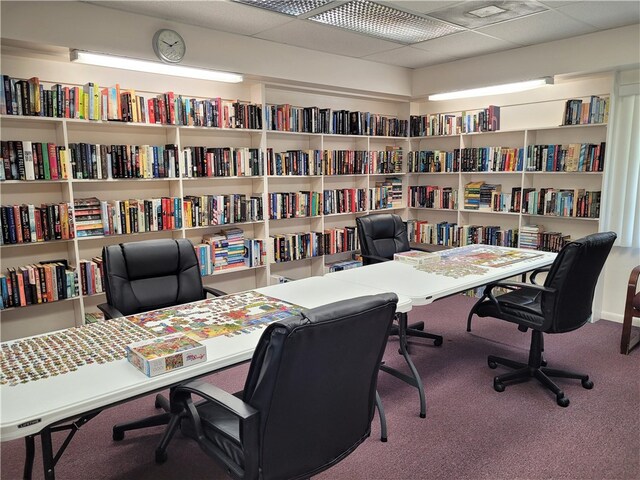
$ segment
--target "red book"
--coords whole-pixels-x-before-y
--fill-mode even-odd
[[[23,234],[20,208],[18,205],[14,205],[13,207],[15,227],[16,237],[17,243],[23,243]]]
[[[156,123],[156,119],[154,105],[154,100],[150,98],[147,102],[148,106],[148,119],[149,123],[154,124]]]
[[[19,296],[20,302],[20,306],[24,306],[27,305],[25,293],[25,287],[24,280],[22,272],[21,272],[19,268],[16,276],[17,278]]]
[[[36,229],[36,237],[37,241],[44,241],[43,230],[42,223],[41,212],[39,208],[36,208],[34,212],[35,225]]]
[[[51,179],[59,179],[59,165],[57,151],[55,143],[48,143],[47,145],[49,156],[49,162],[51,174]]]
[[[167,124],[167,120],[164,100],[162,98],[158,98],[158,112],[160,117],[160,121],[159,123],[163,124]]]

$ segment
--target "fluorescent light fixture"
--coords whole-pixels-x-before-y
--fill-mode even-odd
[[[198,79],[232,83],[238,83],[243,81],[242,75],[199,68],[176,65],[105,54],[95,53],[76,50],[71,50],[71,61],[80,63],[106,67],[152,73],[166,75]]]
[[[553,84],[553,77],[545,77],[538,79],[499,85],[450,92],[430,95],[429,94],[428,101],[436,101],[457,99],[493,95],[518,92],[532,89],[544,86],[544,85]]]

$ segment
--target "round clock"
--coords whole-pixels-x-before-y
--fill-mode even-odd
[[[175,31],[167,29],[161,29],[156,32],[153,38],[153,45],[154,51],[160,60],[170,63],[179,63],[184,57],[186,50],[186,45],[182,37]]]

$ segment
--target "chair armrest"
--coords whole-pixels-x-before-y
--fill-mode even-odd
[[[215,288],[206,286],[203,286],[203,290],[206,292],[211,294],[216,297],[228,295],[227,293]]]
[[[630,274],[628,283],[627,296],[625,305],[631,305],[633,298],[635,297],[639,279],[640,275],[640,264],[632,270]]]
[[[509,289],[514,290],[518,288],[541,291],[539,292],[555,293],[556,290],[543,286],[535,284],[530,284],[522,282],[498,281],[487,284],[485,288],[485,293],[489,292],[495,287],[500,287]]]
[[[532,284],[536,284],[537,286],[537,282],[535,280],[536,276],[541,273],[549,272],[551,268],[551,265],[548,266],[539,268],[532,271],[530,275],[530,280]]]
[[[105,319],[113,319],[125,316],[118,310],[114,307],[108,304],[109,303],[104,303],[102,304],[98,304],[97,307],[104,313],[105,317]]]
[[[390,261],[390,259],[383,257],[372,255],[368,255],[362,254],[363,261],[365,259],[369,259],[371,264],[377,263],[380,263]]]
[[[221,406],[237,417],[242,420],[246,420],[257,414],[258,411],[237,397],[209,383],[200,381],[194,381],[175,387],[173,394],[177,396],[184,394],[195,394],[207,400],[215,403]]]
[[[194,430],[199,445],[207,453],[213,455],[225,465],[227,469],[234,473],[236,478],[257,478],[259,453],[259,412],[239,398],[206,382],[194,381],[177,387],[172,391],[171,404],[183,406]],[[240,466],[224,451],[206,446],[208,441],[205,437],[196,405],[192,401],[191,394],[197,395],[208,401],[215,403],[240,419],[240,438],[245,456],[245,462],[244,469]]]

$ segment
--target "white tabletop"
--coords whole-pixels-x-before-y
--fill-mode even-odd
[[[126,360],[120,360],[102,364],[84,365],[74,372],[13,386],[7,385],[0,386],[0,441],[6,441],[37,433],[45,426],[148,393],[159,390],[173,384],[249,360],[264,329],[259,329],[246,333],[229,337],[221,336],[200,341],[207,347],[207,361],[181,369],[171,371],[149,379]],[[347,286],[324,277],[313,277],[306,279],[258,289],[263,294],[308,308],[312,308],[344,299],[381,293],[380,289],[357,285]],[[405,297],[399,301],[398,312],[411,310],[411,301]]]
[[[390,291],[410,298],[413,306],[426,305],[438,299],[495,281],[513,276],[551,264],[558,254],[554,253],[519,249],[508,249],[531,253],[540,253],[537,257],[496,268],[486,267],[486,273],[469,275],[458,278],[454,278],[443,275],[418,270],[414,266],[396,261],[390,261],[347,270],[330,273],[324,276],[346,283],[355,283],[366,286],[371,286],[386,291]],[[447,254],[477,247],[476,244],[446,251]]]
[[[333,277],[325,276],[323,277],[311,277],[290,282],[263,287],[256,290],[257,292],[308,308],[312,308],[338,301],[363,296],[393,291],[360,284],[356,282],[346,284],[341,281],[336,281]],[[411,299],[404,295],[398,295],[397,311],[403,313],[409,312],[412,305]]]

